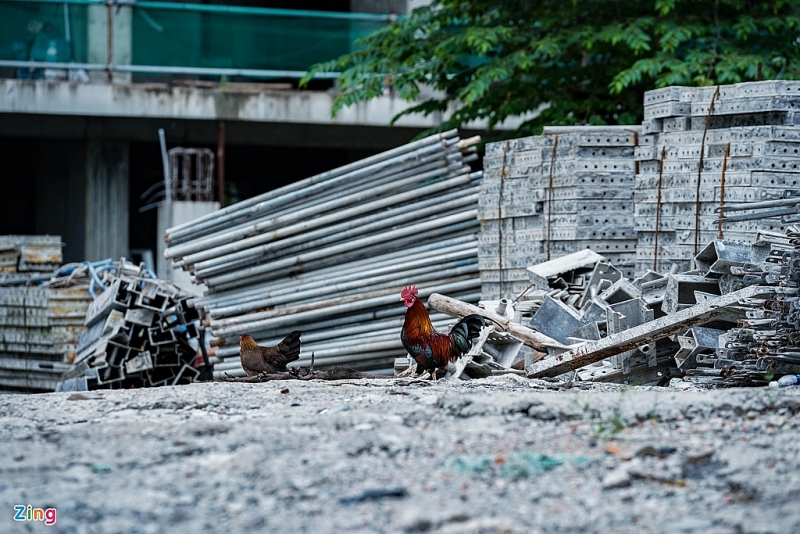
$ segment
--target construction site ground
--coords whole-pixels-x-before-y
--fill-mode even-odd
[[[0,499],[7,507],[0,517],[0,531],[94,533],[135,532],[451,532],[456,533],[625,532],[783,533],[800,532],[800,440],[800,388],[699,389],[685,382],[662,388],[580,383],[562,384],[511,376],[465,381],[394,379],[333,382],[291,380],[256,384],[219,382],[160,388],[0,396]],[[57,509],[56,525],[14,521],[14,504]]]

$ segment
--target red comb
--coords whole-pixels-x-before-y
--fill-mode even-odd
[[[418,291],[416,287],[412,285],[413,286],[409,286],[405,287],[401,293],[401,298],[405,298],[408,296],[414,296],[418,295]]]

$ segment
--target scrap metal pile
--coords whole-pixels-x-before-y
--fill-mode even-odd
[[[124,260],[76,263],[60,266],[62,259],[61,236],[0,236],[0,259],[3,263],[0,279],[0,390],[35,392],[147,386],[190,382],[201,373],[193,366],[199,348],[198,313],[185,304],[189,296],[160,280],[147,270]]]
[[[102,291],[90,305],[85,316],[85,328],[78,343],[72,367],[64,373],[56,391],[70,391],[140,387],[183,384],[193,382],[201,374],[196,365],[202,342],[198,327],[199,313],[187,305],[188,295],[174,286],[156,278],[144,268],[124,261],[109,263],[97,269],[90,268],[89,277]]]
[[[300,365],[309,365],[312,353],[319,367],[343,364],[361,370],[390,370],[396,357],[405,355],[398,336],[405,310],[397,296],[404,285],[417,284],[422,298],[437,290],[473,303],[479,301],[480,283],[477,262],[477,208],[482,172],[472,172],[468,163],[477,159],[474,146],[479,139],[461,140],[455,130],[435,135],[251,198],[167,231],[165,253],[175,266],[188,270],[195,281],[206,285],[207,293],[190,304],[201,311],[216,340],[215,376],[244,374],[239,361],[239,335],[248,333],[262,346],[276,345],[290,329],[303,331]],[[438,313],[432,317],[436,327],[444,327],[451,319]]]
[[[626,382],[633,384],[667,384],[671,377],[681,377],[694,382],[721,385],[764,385],[778,376],[800,373],[800,296],[800,230],[791,228],[787,238],[771,238],[752,245],[733,241],[713,240],[695,258],[696,269],[681,273],[674,272],[663,275],[651,271],[630,282],[599,255],[584,251],[529,268],[532,282],[539,288],[540,304],[529,325],[565,345],[549,347],[549,356],[525,368],[529,377],[557,376],[574,370],[581,380]],[[575,280],[582,277],[585,282],[563,289],[564,279]]]

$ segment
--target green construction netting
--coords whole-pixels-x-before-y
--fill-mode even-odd
[[[305,71],[315,63],[335,58],[352,50],[356,39],[381,27],[385,22],[373,20],[275,15],[254,13],[242,14],[193,11],[191,3],[183,9],[128,7],[115,8],[114,12],[129,10],[132,65]],[[24,2],[0,1],[0,60],[68,61],[104,63],[107,38],[105,29],[106,7],[99,5]],[[89,11],[98,24],[91,40],[93,49],[99,51],[89,58]]]
[[[0,2],[0,60],[66,61],[87,62],[87,6],[75,5],[15,2]]]
[[[332,20],[279,16],[273,17],[218,13],[196,13],[134,8],[132,21],[133,35],[133,65],[144,65],[283,70],[307,70],[312,64],[335,58],[351,50],[355,39],[379,28],[381,23],[370,21]]]

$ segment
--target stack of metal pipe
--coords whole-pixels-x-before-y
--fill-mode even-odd
[[[480,281],[477,264],[478,192],[482,172],[473,172],[468,164],[478,158],[474,150],[479,138],[461,140],[455,129],[408,144],[254,197],[167,231],[165,256],[206,287],[205,294],[190,303],[201,310],[214,337],[216,374],[243,375],[238,356],[239,335],[249,333],[261,345],[273,345],[291,330],[303,330],[300,365],[309,365],[313,352],[315,364],[321,367],[341,364],[360,369],[391,371],[395,358],[406,355],[398,338],[405,310],[398,296],[404,285],[417,285],[422,298],[435,291],[471,302],[479,301]],[[435,325],[443,329],[451,319],[442,315],[432,315]]]

